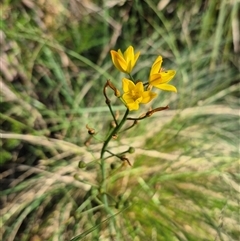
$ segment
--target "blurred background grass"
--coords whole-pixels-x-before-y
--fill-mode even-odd
[[[239,240],[239,80],[240,58],[239,1],[216,0],[196,1],[172,0],[119,1],[109,0],[53,1],[37,0],[4,0],[0,3],[1,11],[0,29],[1,59],[0,67],[1,101],[1,230],[2,240],[8,241],[13,240],[70,240],[77,235],[76,240]],[[158,98],[153,102],[152,107],[169,105],[170,109],[144,120],[111,146],[118,150],[126,150],[130,144],[137,150],[129,158],[134,167],[113,170],[108,180],[112,201],[112,213],[119,213],[110,222],[101,210],[103,206],[98,197],[98,167],[96,163],[83,170],[78,168],[79,161],[90,162],[99,158],[100,143],[96,141],[89,147],[84,146],[87,136],[86,123],[97,130],[101,139],[111,120],[102,93],[103,84],[109,79],[120,88],[122,76],[112,65],[109,50],[125,49],[130,45],[142,53],[133,73],[136,79],[147,80],[149,69],[157,55],[162,55],[164,59],[163,68],[177,70],[177,75],[171,82],[178,88],[178,94],[161,92]],[[114,109],[122,113],[125,108],[113,97]],[[107,163],[113,167],[114,159]],[[143,110],[131,115],[140,115]]]

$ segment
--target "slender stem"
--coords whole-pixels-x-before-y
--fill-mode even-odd
[[[104,158],[103,157],[105,152],[108,145],[108,144],[112,138],[112,136],[116,134],[121,128],[127,119],[127,118],[129,111],[128,109],[127,109],[124,116],[123,117],[121,121],[111,132],[105,141],[102,148],[101,153],[101,157],[100,155],[101,160],[101,164],[102,182],[101,188],[102,190],[102,200],[104,204],[104,206],[108,213],[112,215],[113,217],[113,214],[110,208],[109,207],[108,200],[106,192],[106,168],[105,163],[106,163]],[[113,224],[114,223],[111,223],[111,227]],[[115,222],[114,220],[111,221]]]
[[[114,87],[109,80],[108,80],[105,85],[103,89],[103,93],[105,97],[105,101],[109,108],[111,114],[113,118],[116,125],[118,125],[116,118],[114,114],[111,106],[111,102],[107,95],[106,91],[107,87],[109,87],[115,91],[115,95],[117,91],[116,89],[113,89]]]
[[[105,159],[103,157],[106,150],[108,144],[112,138],[112,136],[116,134],[121,128],[127,119],[127,118],[129,111],[128,109],[127,109],[121,121],[111,132],[108,137],[105,141],[102,148],[101,153],[100,160],[101,158],[101,163],[102,181],[102,188],[105,193],[105,182],[106,176],[105,163]],[[107,199],[106,195],[103,195],[103,200],[107,207]]]
[[[124,132],[130,129],[135,126],[138,122],[137,118],[136,120],[134,120],[133,124],[130,126],[124,129],[119,132],[120,133]],[[129,120],[129,118],[126,119]]]
[[[119,124],[119,125],[116,126],[109,135],[105,142],[104,143],[102,148],[101,153],[100,159],[103,160],[103,156],[107,147],[108,144],[112,138],[112,136],[114,136],[121,128],[125,122],[127,118],[129,111],[128,109],[127,109],[124,116],[123,117],[123,118]]]
[[[125,151],[117,154],[115,154],[108,150],[105,151],[111,154],[111,156],[109,157],[115,156],[121,159],[121,156],[126,153],[128,153],[128,151],[129,149]],[[106,158],[105,157],[105,159],[106,159]]]
[[[134,79],[130,73],[129,74],[129,78],[134,82],[135,82]]]
[[[117,122],[115,114],[114,114],[110,103],[108,104],[107,104],[111,113],[113,118],[116,125],[117,126],[118,126],[118,122]]]
[[[116,134],[121,128],[127,119],[127,118],[129,111],[128,109],[127,109],[121,121],[112,131],[109,135],[107,139],[105,141],[102,148],[101,153],[100,160],[101,158],[101,164],[102,180],[102,187],[105,192],[105,186],[106,173],[105,168],[105,159],[103,157],[106,150],[108,144],[112,138],[112,136]],[[107,199],[105,195],[104,200],[105,204],[107,204]]]

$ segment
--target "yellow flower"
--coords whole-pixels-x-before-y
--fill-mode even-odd
[[[130,111],[133,110],[138,110],[139,108],[139,104],[141,103],[145,104],[151,101],[157,94],[148,90],[149,91],[145,91],[144,88],[143,83],[141,82],[136,83],[138,84],[134,84],[134,82],[126,78],[123,78],[122,81],[122,85],[124,93],[122,97],[127,107]]]
[[[169,81],[175,76],[176,72],[175,70],[166,70],[166,71],[161,68],[162,64],[163,61],[161,56],[160,57],[159,55],[153,64],[150,72],[149,81],[149,85],[153,86],[162,90],[169,91],[177,92],[177,89],[172,85],[168,84]]]
[[[135,65],[138,58],[140,54],[140,52],[136,52],[138,53],[134,54],[134,48],[131,46],[130,45],[124,53],[122,53],[120,49],[117,51],[112,50],[110,51],[113,63],[116,68],[120,71],[125,73],[130,74],[132,70]]]

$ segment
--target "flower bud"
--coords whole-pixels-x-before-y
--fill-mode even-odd
[[[128,152],[129,153],[131,154],[135,152],[135,148],[133,147],[129,147]]]
[[[91,128],[87,125],[86,124],[87,131],[88,129],[88,134],[90,135],[94,135],[95,133],[95,129]]]
[[[116,163],[111,163],[110,167],[112,171],[113,170],[116,169],[117,166]]]
[[[83,161],[79,161],[78,166],[80,169],[85,168],[86,167],[86,163]]]

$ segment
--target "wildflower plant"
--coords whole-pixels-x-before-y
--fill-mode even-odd
[[[115,125],[111,132],[108,135],[104,142],[103,146],[101,150],[100,158],[102,163],[102,167],[104,167],[105,160],[106,158],[104,154],[109,151],[107,148],[109,143],[113,137],[117,137],[122,128],[126,121],[135,121],[126,129],[128,130],[134,126],[138,121],[150,116],[154,113],[158,111],[164,110],[168,108],[168,106],[164,107],[159,107],[149,111],[137,118],[129,117],[129,112],[139,110],[141,104],[146,104],[150,102],[157,97],[157,93],[151,91],[154,87],[162,90],[169,91],[177,92],[177,89],[172,85],[168,84],[171,79],[175,76],[176,72],[175,70],[163,70],[162,65],[163,60],[161,56],[158,56],[154,62],[151,68],[149,78],[147,82],[144,82],[140,80],[135,80],[131,74],[133,69],[137,62],[140,55],[140,52],[135,53],[133,47],[129,46],[124,53],[119,49],[118,51],[112,50],[110,51],[113,64],[120,72],[126,73],[128,78],[123,77],[122,82],[122,91],[117,89],[111,81],[108,79],[103,89],[103,93],[105,97],[106,101],[113,118]],[[107,95],[106,89],[109,88],[113,90],[116,97],[119,98],[126,107],[125,113],[120,121],[117,120],[115,115],[112,109],[111,102]],[[129,160],[124,156],[124,157],[118,154],[111,153],[112,156],[115,156],[124,161]],[[103,181],[105,175],[103,170]],[[131,165],[129,161],[127,162]]]
[[[133,69],[137,63],[140,55],[140,52],[135,53],[134,48],[130,45],[125,52],[112,50],[110,52],[113,64],[119,71],[125,73],[127,76],[122,79],[122,90],[117,89],[112,81],[107,80],[103,88],[103,93],[105,100],[113,119],[114,124],[111,130],[107,135],[103,142],[103,145],[100,152],[101,180],[100,193],[102,197],[102,201],[108,213],[110,212],[109,209],[107,183],[107,178],[109,173],[106,167],[106,160],[111,157],[114,157],[118,159],[122,162],[122,166],[129,165],[131,166],[131,161],[129,161],[127,154],[134,153],[134,148],[129,146],[129,149],[121,153],[114,153],[107,147],[112,139],[117,139],[119,134],[132,128],[140,121],[150,116],[156,112],[168,109],[168,106],[151,109],[145,113],[144,113],[137,117],[128,116],[141,108],[141,105],[150,103],[155,98],[157,98],[157,94],[153,90],[156,88],[167,91],[177,92],[177,89],[172,85],[168,84],[173,77],[175,76],[176,72],[175,70],[164,70],[162,67],[163,60],[161,56],[158,56],[151,67],[149,77],[144,77],[143,80],[135,80],[132,74]],[[125,113],[120,120],[113,111],[110,99],[107,94],[107,89],[111,89],[116,97],[119,98],[123,105],[125,105],[126,109]],[[91,138],[96,134],[94,129],[87,127],[90,137],[87,142],[89,144]],[[78,167],[86,167],[82,163]]]

